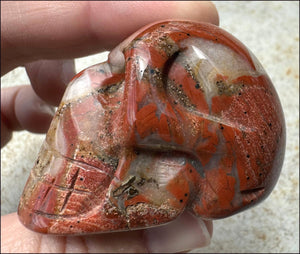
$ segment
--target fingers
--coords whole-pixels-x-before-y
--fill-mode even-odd
[[[6,216],[1,216],[1,253],[37,253],[41,239],[41,234],[35,234],[22,226],[18,220],[16,213],[5,215]]]
[[[94,235],[90,235],[82,237],[82,241],[83,240],[89,253],[148,253],[145,243],[143,239],[143,230],[138,230],[134,231],[123,232],[113,233],[107,233]],[[68,237],[68,240],[70,243],[75,240],[73,237]],[[69,248],[74,248],[70,244]]]
[[[145,230],[140,230],[116,233],[108,233],[95,235],[79,236],[56,236],[39,234],[25,228],[19,221],[16,213],[1,216],[1,253],[19,253],[21,252],[36,253],[115,253],[119,252],[128,253],[169,252],[167,253],[181,252],[205,246],[210,242],[212,231],[212,223],[203,221],[185,212],[179,219],[164,226],[154,228]]]
[[[122,253],[146,253],[145,245],[142,238],[142,231],[136,231],[117,233],[80,236],[58,236],[39,234],[29,230],[22,225],[19,221],[16,213],[6,215],[1,217],[1,253],[25,253],[23,252],[32,253],[115,253],[119,252]]]
[[[2,88],[1,91],[1,123],[3,126],[3,128],[1,124],[1,148],[9,141],[12,131],[17,130],[26,129],[26,130],[39,133],[46,132],[50,124],[52,118],[54,114],[54,109],[40,99],[34,92],[30,86],[20,86],[16,87]]]
[[[28,2],[17,1],[15,2],[5,2],[1,3],[1,62],[6,64],[1,67],[2,75],[19,65],[39,59],[74,58],[103,50],[112,48],[129,35],[141,27],[152,22],[164,19],[188,19],[198,21],[204,21],[218,24],[218,15],[214,6],[210,3],[199,1],[192,2],[184,1],[173,2],[165,1],[157,1],[153,2],[147,1],[90,1],[32,2],[28,5]]]
[[[10,140],[12,137],[12,133],[11,131],[6,124],[6,120],[4,120],[4,118],[2,114],[1,115],[1,148],[7,144]]]
[[[154,228],[150,229],[146,229],[144,234],[146,239],[147,249],[152,253],[163,253],[186,252],[194,249],[203,247],[209,245],[211,239],[212,233],[212,221],[203,221],[202,219],[198,218],[187,212],[184,212],[177,220],[164,226]]]
[[[40,60],[25,65],[28,76],[31,82],[31,84],[34,90],[39,97],[46,102],[52,105],[58,106],[59,102],[60,102],[66,87],[75,74],[75,69],[74,60]]]

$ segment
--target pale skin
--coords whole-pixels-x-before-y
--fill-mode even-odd
[[[148,1],[142,2],[55,2],[1,2],[1,76],[19,66],[25,66],[31,83],[27,85],[2,89],[1,94],[1,148],[10,141],[12,132],[23,129],[34,132],[42,133],[47,131],[53,115],[52,106],[58,105],[68,82],[75,74],[73,59],[106,50],[111,50],[131,34],[143,26],[159,20],[172,19],[184,19],[208,22],[218,25],[219,21],[217,10],[214,5],[208,2],[152,2]],[[208,245],[212,234],[212,221],[204,221],[185,212],[178,220],[160,228],[115,233],[80,236],[60,236],[42,235],[26,229],[19,221],[16,212],[1,217],[1,252],[20,252],[42,253],[49,252],[64,253],[81,252],[85,253],[116,252],[183,252]]]

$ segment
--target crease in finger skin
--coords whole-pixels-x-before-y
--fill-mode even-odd
[[[9,141],[12,137],[12,133],[8,127],[6,123],[8,121],[3,119],[5,119],[1,113],[1,148],[5,146]]]
[[[65,253],[91,253],[91,252],[88,247],[85,241],[85,238],[81,236],[69,236],[71,237],[66,237],[66,240]]]

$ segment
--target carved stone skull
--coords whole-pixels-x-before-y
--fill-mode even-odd
[[[90,67],[78,74],[70,83],[53,120],[35,165],[28,180],[19,205],[19,216],[23,224],[33,230],[44,233],[63,234],[75,234],[120,231],[150,227],[169,222],[175,219],[186,209],[198,216],[207,219],[223,218],[234,214],[256,204],[268,196],[277,181],[283,161],[285,145],[285,129],[283,113],[277,94],[269,78],[255,57],[235,38],[223,30],[210,24],[173,21],[157,23],[141,30],[122,48],[123,64],[114,64],[113,60]]]

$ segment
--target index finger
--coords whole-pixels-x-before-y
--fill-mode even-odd
[[[109,50],[139,28],[149,23],[163,19],[187,19],[197,21],[203,21],[218,24],[218,15],[216,9],[212,3],[208,2],[194,2],[184,1],[180,2],[158,1],[153,2],[149,1],[70,1],[30,2],[19,1],[15,2],[1,2],[1,62],[4,63],[1,70],[2,75],[21,64],[39,59],[75,58],[104,50]]]

